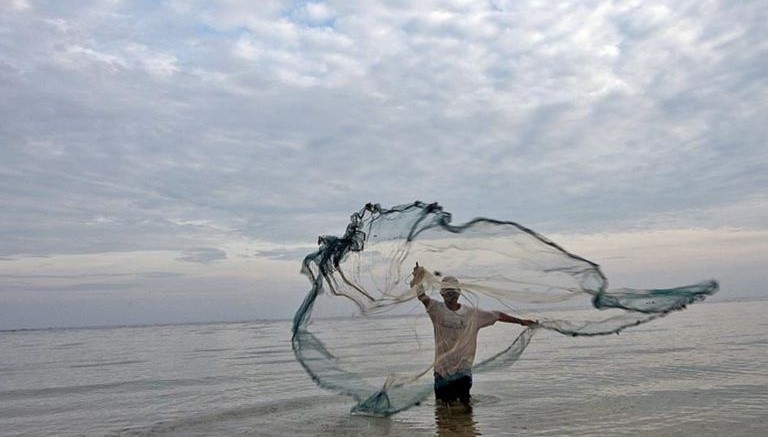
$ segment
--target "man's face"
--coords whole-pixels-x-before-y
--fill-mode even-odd
[[[460,294],[460,290],[455,288],[447,288],[442,290],[441,291],[441,295],[446,303],[455,303],[458,301]]]

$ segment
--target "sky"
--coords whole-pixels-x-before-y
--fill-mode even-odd
[[[91,326],[290,318],[310,287],[299,271],[302,257],[315,249],[318,235],[342,235],[351,214],[370,202],[391,206],[417,201],[439,202],[458,224],[478,216],[515,221],[541,233],[573,252],[600,264],[614,287],[670,287],[716,278],[722,285],[714,300],[766,298],[768,277],[768,8],[759,0],[495,1],[204,1],[4,0],[0,10],[0,329]]]

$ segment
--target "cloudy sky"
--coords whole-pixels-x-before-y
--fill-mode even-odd
[[[205,1],[3,0],[0,11],[0,329],[279,318],[290,317],[308,289],[308,281],[298,274],[300,258],[315,248],[317,235],[342,233],[350,214],[369,202],[390,206],[418,200],[441,203],[460,222],[478,216],[521,222],[602,266],[614,286],[660,287],[682,285],[713,277],[721,280],[720,300],[768,296],[768,34],[765,2],[720,0],[534,1]]]

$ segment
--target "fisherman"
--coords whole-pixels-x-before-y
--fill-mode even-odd
[[[435,341],[434,388],[436,399],[441,402],[448,403],[457,399],[468,408],[470,408],[472,377],[471,371],[476,353],[478,330],[492,325],[497,321],[519,324],[523,326],[535,326],[538,322],[534,320],[520,319],[499,311],[486,311],[459,303],[461,289],[459,280],[452,276],[444,276],[440,283],[440,292],[443,302],[432,299],[426,295],[423,282],[428,272],[417,263],[410,284],[412,288],[416,286],[417,297],[424,305],[433,325]]]

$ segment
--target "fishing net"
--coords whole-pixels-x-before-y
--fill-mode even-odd
[[[496,343],[496,349],[474,353],[474,343],[455,346],[471,348],[472,374],[507,368],[520,357],[536,331],[544,329],[571,336],[593,336],[610,334],[656,319],[715,293],[719,286],[714,280],[671,289],[607,289],[607,281],[597,264],[569,252],[536,232],[513,222],[479,218],[460,225],[451,225],[451,215],[438,205],[416,202],[387,209],[370,203],[352,216],[343,236],[320,236],[318,250],[305,257],[302,270],[313,286],[294,316],[292,344],[297,360],[320,387],[355,398],[353,413],[387,416],[408,408],[428,398],[433,390],[433,372],[444,366],[446,357],[434,350],[445,330],[434,328],[427,314],[443,302],[439,293],[448,274],[456,279],[455,288],[461,289],[461,310],[473,315],[461,329],[472,343],[479,328],[494,322],[487,320],[490,309],[537,319],[539,323]],[[573,317],[548,318],[548,311],[580,303],[604,311],[575,312]],[[427,271],[414,283],[412,274],[417,263]],[[418,291],[432,297],[423,304],[417,297]]]

